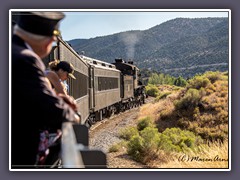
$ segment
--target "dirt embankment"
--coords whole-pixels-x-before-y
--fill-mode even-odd
[[[140,106],[136,108],[132,109],[114,116],[109,119],[99,122],[92,126],[89,132],[90,139],[89,143],[89,147],[92,149],[99,149],[106,153],[107,157],[108,168],[147,168],[142,164],[138,163],[133,160],[127,155],[125,147],[121,149],[117,152],[111,153],[108,153],[109,148],[114,144],[115,144],[121,141],[119,137],[119,132],[122,128],[126,128],[126,127],[135,125],[137,122],[138,118],[138,114],[140,110]],[[148,98],[147,103],[151,101],[153,101],[149,99]]]

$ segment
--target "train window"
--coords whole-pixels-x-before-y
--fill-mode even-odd
[[[98,87],[94,87],[99,91],[107,90],[111,89],[115,89],[118,88],[118,84],[119,78],[107,77],[98,77]]]
[[[88,94],[88,87],[89,85],[88,76],[85,75],[76,71],[75,72],[74,74],[76,78],[75,80],[71,79],[68,80],[69,88],[69,94],[75,98],[76,99],[84,96]]]

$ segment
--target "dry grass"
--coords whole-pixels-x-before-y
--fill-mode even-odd
[[[202,146],[200,147],[201,149],[199,153],[189,152],[188,154],[176,153],[171,153],[159,152],[159,158],[152,161],[148,163],[149,166],[153,168],[187,168],[185,169],[192,168],[229,168],[228,155],[228,141],[226,141],[223,144],[219,142],[209,143],[209,145]]]
[[[160,109],[161,102],[156,102],[158,103],[152,103],[146,104],[142,106],[141,106],[139,115],[138,119],[141,119],[146,117],[150,117],[152,119],[156,119],[158,115],[158,113]]]
[[[166,99],[151,103],[146,104],[142,106],[141,106],[139,115],[138,119],[141,119],[146,117],[150,117],[155,120],[155,121],[159,119],[160,112],[161,113],[168,114],[173,112],[174,110],[173,100],[177,98],[179,92],[174,92],[166,98]]]

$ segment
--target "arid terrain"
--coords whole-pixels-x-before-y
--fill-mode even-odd
[[[119,131],[123,128],[136,124],[138,119],[138,115],[140,108],[138,107],[133,109],[132,109],[114,116],[109,119],[104,120],[93,125],[90,130],[89,132],[90,136],[90,148],[95,149],[99,149],[106,153],[107,157],[108,168],[147,168],[146,166],[137,162],[133,160],[127,155],[126,150],[125,148],[121,148],[118,152],[113,152],[109,153],[109,149],[112,145],[117,143],[121,141],[119,137]],[[154,99],[150,98],[146,100],[146,104]]]

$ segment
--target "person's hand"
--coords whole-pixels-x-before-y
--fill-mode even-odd
[[[58,94],[58,96],[62,98],[74,111],[77,111],[77,106],[75,101],[73,97],[65,95],[66,94]]]

